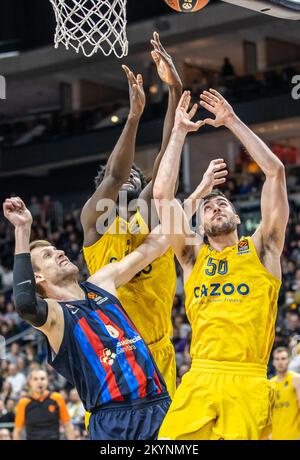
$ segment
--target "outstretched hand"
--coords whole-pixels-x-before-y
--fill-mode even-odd
[[[194,122],[192,120],[197,111],[198,105],[195,103],[189,112],[189,107],[191,100],[191,96],[189,91],[184,91],[184,92],[180,100],[176,111],[174,128],[184,129],[187,132],[194,132],[199,130],[199,128],[205,124],[204,121],[200,121]]]
[[[137,117],[141,116],[144,110],[146,101],[145,94],[143,86],[143,78],[141,74],[137,74],[136,78],[133,73],[126,65],[122,65],[122,67],[127,76],[129,88],[130,106],[130,112],[129,116]]]
[[[178,86],[182,86],[181,80],[176,69],[171,56],[167,52],[160,42],[159,34],[156,32],[153,33],[153,39],[150,41],[154,49],[151,53],[153,60],[156,65],[159,76],[162,81],[166,83],[169,87]]]
[[[222,95],[214,89],[210,89],[209,91],[204,91],[200,96],[201,100],[200,105],[210,112],[215,115],[215,119],[206,118],[204,121],[205,124],[210,125],[216,128],[223,126],[228,126],[234,117],[235,115],[234,111],[232,107]]]
[[[216,159],[211,161],[205,173],[204,173],[202,181],[200,187],[204,190],[203,194],[205,195],[210,193],[213,189],[213,188],[226,182],[226,177],[228,174],[227,166],[224,159]]]
[[[32,222],[32,216],[30,212],[26,207],[23,201],[18,197],[13,197],[5,200],[3,204],[3,209],[4,215],[15,228],[22,227],[31,226]]]

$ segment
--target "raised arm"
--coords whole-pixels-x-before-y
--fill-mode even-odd
[[[205,91],[201,96],[201,105],[215,115],[215,119],[206,119],[205,123],[215,127],[224,126],[228,128],[239,140],[247,150],[251,157],[258,165],[265,175],[266,179],[262,190],[261,203],[261,208],[262,220],[260,226],[253,236],[253,241],[267,269],[277,277],[281,278],[280,260],[279,260],[284,244],[285,233],[289,215],[289,209],[286,182],[284,165],[281,162],[265,143],[239,119],[228,102],[216,91],[211,88],[209,92]]]
[[[197,131],[204,122],[193,123],[192,119],[196,112],[197,108],[196,103],[188,113],[188,110],[191,99],[190,93],[185,91],[177,107],[174,126],[169,143],[160,165],[154,186],[153,193],[157,210],[161,223],[163,233],[169,238],[170,244],[173,248],[178,259],[183,268],[187,270],[193,266],[198,251],[201,244],[194,233],[190,230],[189,221],[181,206],[175,198],[175,193],[176,183],[179,172],[182,150],[188,132]]]
[[[157,68],[158,75],[163,82],[168,85],[169,90],[168,107],[164,122],[162,144],[159,152],[155,160],[152,175],[152,180],[141,193],[140,197],[149,203],[153,197],[153,186],[158,170],[162,158],[168,145],[174,122],[176,109],[182,94],[182,83],[172,59],[163,46],[160,41],[159,34],[155,31],[151,43],[154,49],[151,53],[152,58]]]
[[[115,294],[117,288],[126,284],[137,274],[151,263],[155,259],[161,256],[168,249],[169,245],[168,239],[162,234],[159,226],[157,226],[137,249],[118,262],[106,265],[87,280],[94,284],[98,285]]]
[[[36,295],[36,284],[31,259],[29,247],[32,221],[32,216],[22,200],[18,196],[5,200],[3,207],[4,215],[11,223],[15,228],[15,252],[13,274],[13,294],[16,311],[23,320],[29,323],[36,328],[40,329],[52,341],[54,348],[58,349],[62,339],[63,319],[61,310],[57,302],[49,299],[45,300]],[[55,327],[55,336],[53,341],[52,333],[54,326],[59,323],[58,327]]]
[[[189,221],[199,208],[203,200],[202,199],[213,190],[213,188],[223,184],[226,182],[226,177],[228,173],[224,159],[217,159],[211,161],[200,183],[196,189],[192,193],[184,202],[184,211]]]
[[[123,69],[127,76],[129,86],[130,104],[130,110],[126,124],[120,137],[116,145],[107,162],[104,178],[92,196],[84,206],[81,215],[81,221],[84,232],[84,246],[89,246],[95,243],[99,239],[99,235],[96,228],[97,219],[105,212],[97,209],[98,200],[109,199],[116,203],[118,197],[119,191],[123,184],[128,180],[134,160],[136,136],[139,122],[145,107],[145,96],[143,86],[143,79],[139,73],[136,78],[128,67],[123,65]]]

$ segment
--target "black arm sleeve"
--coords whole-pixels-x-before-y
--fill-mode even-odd
[[[13,293],[16,310],[22,319],[37,327],[41,327],[46,323],[48,315],[48,305],[45,300],[37,296],[35,290],[36,284],[31,262],[31,257],[29,253],[16,254],[14,259],[13,280]]]

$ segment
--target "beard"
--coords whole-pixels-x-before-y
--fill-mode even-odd
[[[127,200],[127,207],[128,207],[130,202],[134,200],[138,199],[141,192],[141,189],[139,188],[133,188],[135,189],[130,188],[128,189],[121,189],[122,194],[125,194],[126,192],[125,199]],[[118,199],[118,204],[119,202],[119,197]],[[122,198],[122,202],[123,200],[124,198]]]
[[[236,219],[233,217],[227,220],[228,221],[223,220],[220,222],[213,223],[209,226],[205,225],[204,228],[205,235],[209,237],[215,237],[225,235],[227,235],[234,232],[237,228]]]
[[[127,191],[127,196],[128,204],[132,201],[138,199],[141,192],[141,190],[139,189],[130,189],[128,190]]]

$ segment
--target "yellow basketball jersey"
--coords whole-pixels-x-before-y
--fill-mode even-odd
[[[171,313],[176,286],[176,275],[173,250],[169,249],[164,255],[155,260],[138,274],[125,286],[118,289],[118,296],[127,313],[143,337],[147,344],[152,344],[159,341],[165,336],[172,336]],[[91,275],[108,263],[119,261],[138,247],[145,239],[149,233],[148,228],[138,210],[129,223],[118,216],[113,224],[113,229],[118,233],[113,235],[112,226],[94,245],[83,248],[85,259]]]
[[[278,382],[278,375],[271,379],[275,390],[275,405],[273,410],[272,431],[272,439],[277,440],[300,440],[300,410],[297,395],[293,384],[294,372],[288,371],[284,379]]]
[[[277,309],[277,301],[281,282],[266,270],[260,261],[251,238],[243,238],[234,246],[228,247],[219,253],[208,245],[203,245],[198,255],[194,268],[185,285],[186,303],[186,312],[192,328],[191,358],[246,363],[267,364],[274,339],[275,324]]]

